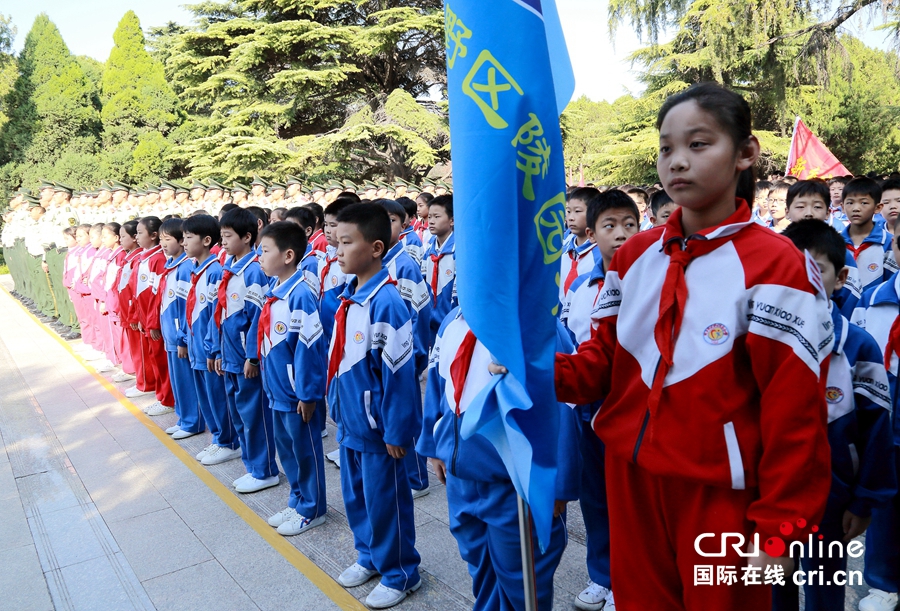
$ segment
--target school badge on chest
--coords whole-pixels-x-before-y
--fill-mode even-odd
[[[142,282],[146,282],[148,281],[148,277],[147,274],[141,274],[140,277],[140,281]]]
[[[714,323],[706,328],[703,333],[704,341],[711,345],[719,345],[727,341],[729,336],[729,332],[726,326],[720,323]]]
[[[285,334],[285,333],[287,329],[286,325],[282,322],[278,321],[274,326],[274,332],[277,334],[281,335]]]
[[[353,339],[355,343],[360,344],[364,341],[365,337],[363,333],[360,331],[358,331],[354,334]]]
[[[825,392],[825,396],[827,403],[832,404],[836,404],[842,401],[844,397],[844,393],[840,388],[836,387],[828,387]]]
[[[877,271],[879,267],[877,263],[872,263],[867,266],[868,271],[873,272]]]

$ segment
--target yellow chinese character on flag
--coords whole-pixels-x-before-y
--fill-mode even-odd
[[[488,50],[483,50],[480,54],[463,82],[462,87],[463,92],[477,104],[491,127],[498,129],[505,129],[509,124],[499,115],[501,94],[516,93],[520,96],[524,95],[523,90],[509,73]]]

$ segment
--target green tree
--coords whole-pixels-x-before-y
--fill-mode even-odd
[[[33,183],[43,175],[51,179],[77,182],[94,182],[98,168],[94,158],[97,146],[100,123],[99,113],[92,100],[92,84],[77,59],[71,55],[57,28],[45,14],[39,14],[26,38],[23,49],[17,61],[18,78],[6,98],[9,120],[0,130],[0,174],[7,190],[22,183]]]
[[[148,167],[146,156],[148,148],[163,154],[169,149],[163,138],[182,120],[178,111],[178,102],[174,92],[167,82],[162,64],[152,58],[146,49],[144,36],[137,15],[129,10],[121,19],[113,36],[115,44],[106,63],[101,83],[104,159],[104,169],[112,175],[135,183],[149,178],[166,165],[157,163],[154,167]],[[143,144],[142,151],[136,150]]]
[[[16,32],[16,28],[12,23],[11,18],[0,14],[0,130],[8,120],[6,108],[6,97],[13,88],[17,74],[17,69],[15,57],[12,53],[12,45]]]

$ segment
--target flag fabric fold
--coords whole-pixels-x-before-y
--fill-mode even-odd
[[[830,151],[813,133],[798,116],[796,119],[788,157],[786,174],[794,176],[802,180],[814,178],[828,179],[837,176],[843,176],[851,174]]]
[[[554,0],[448,0],[445,4],[445,37],[454,177],[457,289],[461,307],[473,333],[510,373],[495,378],[469,407],[462,431],[464,439],[478,433],[490,440],[502,457],[517,491],[530,506],[541,549],[549,542],[556,482],[559,421],[553,378],[557,320],[555,314],[565,222],[565,174],[558,118],[574,91],[574,79]]]

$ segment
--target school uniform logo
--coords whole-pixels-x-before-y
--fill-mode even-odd
[[[874,263],[870,263],[867,267],[868,271],[872,272],[876,272],[878,270],[879,266],[878,264],[873,262]]]
[[[825,396],[827,403],[832,404],[836,404],[842,401],[844,397],[844,393],[840,388],[836,387],[828,387],[825,392]]]
[[[286,325],[283,322],[279,321],[274,326],[274,332],[277,334],[282,335],[286,333],[287,329]]]
[[[357,331],[354,335],[353,337],[353,341],[358,344],[360,344],[364,341],[365,337],[363,333],[361,331]]]
[[[450,276],[452,276],[453,272],[453,270],[452,269],[448,269],[445,271],[445,275]]]
[[[204,303],[206,300],[206,295],[202,293],[201,293],[198,298],[201,303]]]
[[[230,297],[232,301],[238,302],[239,297],[238,293],[232,293]]]
[[[720,323],[714,323],[706,328],[703,333],[704,341],[711,345],[720,345],[727,341],[730,334],[729,331],[725,325]]]
[[[172,290],[171,288],[167,290],[167,297],[171,298],[174,297],[175,293],[173,289]]]
[[[142,282],[146,282],[148,281],[148,277],[147,274],[141,274],[140,277],[140,281]]]
[[[331,283],[332,287],[336,287],[338,283],[338,280],[336,276],[332,276],[331,279]]]

